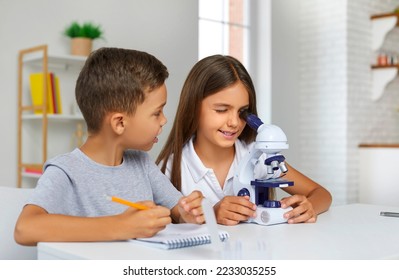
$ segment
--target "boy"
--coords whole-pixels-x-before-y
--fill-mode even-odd
[[[51,159],[44,165],[44,172],[38,183],[33,195],[23,209],[17,222],[15,230],[15,240],[21,245],[35,245],[41,241],[94,241],[121,240],[140,237],[151,237],[172,221],[183,222],[204,223],[201,206],[202,193],[196,191],[185,197],[172,186],[168,178],[163,175],[145,152],[151,149],[167,120],[162,112],[167,100],[165,81],[169,73],[165,66],[153,56],[144,52],[114,48],[102,48],[92,53],[86,62],[78,78],[76,86],[76,100],[87,124],[88,138],[82,146],[69,153]],[[106,200],[106,196],[118,196],[127,200],[138,201],[151,209],[145,210],[138,210]]]

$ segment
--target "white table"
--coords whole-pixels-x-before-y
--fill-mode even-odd
[[[247,259],[306,260],[318,259],[339,260],[356,259],[360,260],[369,259],[373,260],[382,259],[399,259],[399,218],[380,216],[380,211],[399,212],[399,208],[364,204],[352,204],[333,207],[325,213],[319,215],[317,223],[311,224],[284,224],[269,226],[262,226],[254,224],[240,224],[236,226],[220,226],[221,229],[227,230],[230,234],[229,242],[223,252],[216,252],[208,245],[172,250],[165,250],[153,248],[126,241],[116,242],[68,242],[58,243],[43,242],[38,244],[38,259],[101,259],[105,260],[118,259],[131,259],[150,260],[157,259],[172,260],[181,259],[185,260],[202,259]]]

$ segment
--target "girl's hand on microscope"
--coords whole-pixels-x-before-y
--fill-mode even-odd
[[[301,223],[303,222],[308,223],[315,223],[317,219],[317,215],[314,209],[312,204],[306,196],[297,194],[289,197],[281,198],[281,206],[283,209],[290,206],[294,209],[284,214],[284,218],[288,219],[288,224]]]
[[[249,201],[249,196],[226,196],[217,203],[214,207],[216,218],[218,224],[227,225],[235,225],[240,222],[248,220],[250,218],[255,217],[256,213],[256,205]]]

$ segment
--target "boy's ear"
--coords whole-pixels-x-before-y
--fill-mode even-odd
[[[112,129],[116,134],[120,135],[124,132],[126,123],[126,119],[124,114],[119,113],[115,113],[111,115],[110,121]]]

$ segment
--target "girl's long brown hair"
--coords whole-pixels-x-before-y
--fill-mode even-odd
[[[248,111],[257,115],[255,89],[251,77],[243,65],[238,60],[231,56],[215,55],[205,58],[196,63],[188,75],[182,89],[175,119],[169,136],[156,161],[157,165],[162,161],[161,170],[164,174],[165,172],[168,160],[172,155],[171,175],[170,179],[173,185],[179,190],[181,190],[181,159],[183,147],[197,131],[198,126],[201,103],[203,99],[224,89],[234,84],[239,81],[244,85],[248,92],[249,98],[249,104]],[[256,132],[246,125],[239,138],[247,143],[252,142],[256,136]]]

